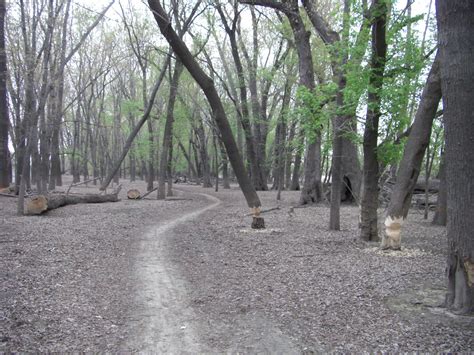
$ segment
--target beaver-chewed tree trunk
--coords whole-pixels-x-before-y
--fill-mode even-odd
[[[382,238],[381,248],[385,249],[392,249],[397,250],[401,248],[401,229],[403,220],[406,218],[411,202],[412,193],[417,181],[425,151],[430,139],[432,125],[441,96],[441,86],[439,68],[439,59],[437,55],[433,64],[423,91],[420,102],[410,134],[408,138],[398,172],[396,183],[393,190],[387,211],[387,215],[385,221],[385,232]]]
[[[448,214],[447,227],[448,249],[448,290],[446,298],[446,306],[450,309],[462,314],[474,313],[474,202],[474,102],[472,94],[474,90],[474,2],[470,0],[460,0],[456,1],[438,0],[436,4],[436,11],[438,26],[438,46],[440,53],[441,79],[445,127],[446,147],[445,152],[446,156],[447,206]]]
[[[118,191],[117,193],[102,195],[97,194],[77,195],[58,194],[40,195],[33,197],[26,202],[26,215],[38,215],[50,210],[56,209],[68,205],[84,203],[94,203],[117,202],[118,201]]]

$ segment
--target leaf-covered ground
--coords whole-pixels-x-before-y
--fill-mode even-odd
[[[440,308],[445,290],[445,228],[432,226],[416,211],[412,212],[404,230],[403,251],[392,253],[381,252],[375,245],[361,242],[357,237],[358,208],[353,206],[342,207],[342,232],[327,231],[328,207],[323,204],[314,207],[289,209],[298,200],[299,192],[283,192],[280,209],[264,214],[267,230],[255,231],[250,229],[250,217],[241,193],[236,189],[218,191],[183,184],[176,186],[183,201],[129,201],[124,198],[118,203],[67,206],[37,217],[16,217],[14,198],[0,197],[0,352],[17,351],[109,351],[144,350],[137,341],[136,323],[145,324],[152,320],[138,298],[143,284],[138,271],[147,231],[212,204],[201,193],[215,195],[222,203],[191,220],[175,224],[169,232],[160,234],[163,260],[169,271],[168,277],[179,279],[180,309],[175,310],[177,319],[191,318],[168,332],[178,335],[189,326],[195,330],[203,351],[225,352],[398,351],[471,351],[474,347],[474,318],[454,316]],[[260,193],[265,208],[277,206],[276,192]],[[123,195],[130,186],[144,191],[145,184],[138,182],[124,185]],[[76,187],[77,191],[96,192],[96,187]]]

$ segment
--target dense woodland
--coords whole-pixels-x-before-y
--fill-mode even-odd
[[[326,202],[330,209],[329,230],[340,230],[341,203],[353,203],[360,207],[360,239],[380,242],[383,249],[400,250],[403,220],[407,217],[415,187],[424,193],[417,201],[427,210],[435,206],[434,224],[448,225],[450,286],[446,305],[466,313],[474,310],[474,251],[472,235],[472,159],[465,152],[472,148],[472,81],[466,85],[464,78],[473,78],[473,6],[468,0],[453,2],[463,10],[447,16],[448,1],[394,0],[241,0],[147,1],[118,0],[94,5],[88,1],[58,0],[0,1],[0,175],[0,186],[18,195],[18,214],[23,214],[23,198],[32,193],[47,195],[63,184],[61,175],[72,174],[74,183],[90,180],[104,190],[117,179],[146,180],[148,191],[156,190],[158,200],[171,195],[174,182],[192,181],[208,188],[230,188],[231,182],[238,182],[250,207],[258,216],[261,203],[255,191],[278,190],[278,199],[285,190],[300,190],[300,205]],[[462,52],[450,47],[464,43]],[[446,106],[446,91],[453,97]],[[460,65],[456,70],[444,63]],[[448,60],[457,54],[463,59]],[[437,203],[431,192],[436,191]]]

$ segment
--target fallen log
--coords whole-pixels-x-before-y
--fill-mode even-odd
[[[84,203],[96,203],[115,202],[119,201],[118,196],[118,190],[115,193],[111,194],[100,195],[96,194],[74,195],[60,194],[38,195],[27,200],[26,207],[26,215],[38,215],[50,210],[52,210],[63,206]]]

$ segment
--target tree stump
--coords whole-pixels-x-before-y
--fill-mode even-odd
[[[253,220],[251,226],[252,229],[265,229],[264,217],[263,219],[263,217],[255,216],[254,215]]]
[[[253,220],[251,226],[252,229],[265,229],[264,217],[260,217],[261,212],[259,207],[254,207],[253,209],[252,207]]]
[[[140,195],[140,191],[136,189],[132,189],[127,192],[127,198],[130,199],[139,199],[141,194]]]

